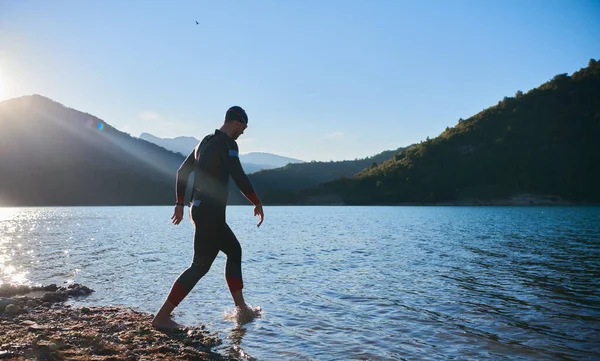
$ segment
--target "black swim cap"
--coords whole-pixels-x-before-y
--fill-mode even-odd
[[[236,120],[245,124],[249,123],[248,122],[248,117],[244,109],[239,106],[231,106],[227,111],[225,117],[225,121],[231,121]]]

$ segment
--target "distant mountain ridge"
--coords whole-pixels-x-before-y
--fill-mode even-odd
[[[252,152],[244,154],[240,154],[240,160],[244,168],[247,173],[253,173],[265,169],[271,169],[281,167],[291,163],[303,163],[304,161],[296,159],[263,152]],[[190,152],[201,140],[190,136],[181,136],[173,138],[161,138],[148,133],[142,133],[139,138],[151,142],[171,151],[180,153],[187,156]]]
[[[163,138],[157,137],[149,133],[142,133],[139,138],[150,142],[158,145],[164,148],[174,152],[180,153],[183,155],[187,156],[191,150],[198,144],[199,140],[193,137],[187,136],[181,136],[174,138]]]

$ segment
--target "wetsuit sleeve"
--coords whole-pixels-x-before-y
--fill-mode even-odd
[[[195,156],[195,148],[188,156],[177,170],[176,183],[176,202],[180,203],[184,203],[186,190],[189,177],[192,172],[194,168]]]
[[[226,150],[225,159],[225,163],[231,176],[242,193],[252,204],[257,205],[261,203],[248,177],[245,173],[239,159],[239,152],[237,143],[231,142]]]

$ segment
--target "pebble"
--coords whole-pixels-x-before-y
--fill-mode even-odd
[[[65,347],[65,343],[62,340],[58,339],[57,340],[53,340],[49,345],[49,348],[54,351],[55,350],[59,350]]]
[[[15,303],[14,299],[8,298],[0,298],[0,312],[4,312],[5,309],[7,305],[13,304]]]
[[[15,304],[10,304],[6,306],[4,312],[10,315],[13,315],[17,313],[19,309],[18,308]]]

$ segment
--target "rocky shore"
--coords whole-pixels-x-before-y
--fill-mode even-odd
[[[211,351],[213,347],[221,344],[221,340],[208,332],[203,326],[198,328],[189,327],[184,329],[168,331],[157,331],[151,325],[152,315],[124,307],[74,307],[64,303],[71,297],[84,297],[94,291],[85,286],[75,284],[67,287],[52,285],[40,287],[14,286],[4,285],[0,286],[0,360],[22,361],[27,360],[176,360],[233,360]]]

